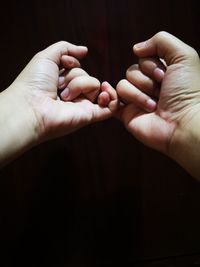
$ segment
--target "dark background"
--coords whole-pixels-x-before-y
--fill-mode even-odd
[[[0,247],[0,266],[137,266],[200,266],[200,184],[192,178],[174,162],[162,155],[145,147],[131,136],[117,120],[110,120],[89,126],[73,134],[44,144],[33,149],[0,171]],[[21,1],[8,1],[0,6],[0,31],[1,35],[0,50],[0,74],[0,90],[4,90],[14,79],[25,66],[35,53],[49,45],[60,40],[65,40],[77,44],[88,45],[89,53],[82,63],[84,67],[89,73],[102,81],[107,80],[115,86],[118,81],[124,77],[126,68],[137,60],[132,53],[132,47],[134,43],[145,40],[161,30],[169,31],[200,52],[199,1],[185,1],[106,0],[87,1],[79,0],[36,1],[30,0],[25,2]]]

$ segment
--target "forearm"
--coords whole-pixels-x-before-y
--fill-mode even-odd
[[[0,167],[1,167],[10,161],[14,159],[30,148],[36,144],[37,140],[37,131],[36,126],[37,124],[31,109],[23,98],[24,97],[20,89],[18,94],[13,93],[11,88],[4,90],[0,95]]]

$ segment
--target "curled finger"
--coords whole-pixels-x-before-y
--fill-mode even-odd
[[[100,82],[95,78],[88,75],[82,75],[84,76],[79,76],[71,80],[68,84],[67,88],[65,88],[61,94],[61,96],[62,100],[67,101],[71,101],[82,95],[88,99],[93,102],[96,98],[99,92],[100,88]]]
[[[72,56],[67,55],[63,55],[61,58],[61,64],[64,68],[68,69],[80,67],[81,65],[79,61],[79,60]]]
[[[156,58],[140,58],[139,61],[139,66],[142,72],[149,77],[159,83],[163,80],[165,72],[166,72],[166,67],[162,61],[160,59]]]
[[[151,78],[143,73],[140,69],[138,64],[135,64],[128,68],[128,69],[126,73],[126,77],[128,81],[143,92],[153,97],[157,97],[158,93],[157,94],[158,88],[158,86],[156,82]]]
[[[139,107],[148,112],[151,112],[155,110],[157,103],[151,98],[146,94],[141,91],[136,87],[128,81],[124,79],[119,82],[116,89],[119,96],[122,100],[123,101],[125,100],[126,103],[132,103]]]
[[[75,78],[81,76],[89,76],[87,72],[80,68],[72,68],[74,69],[66,70],[63,72],[62,73],[59,77],[58,86],[59,89],[63,89],[68,86],[69,83]]]

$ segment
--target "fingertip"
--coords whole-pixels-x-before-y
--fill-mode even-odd
[[[163,80],[165,73],[162,69],[158,68],[155,68],[154,72],[154,76],[157,82],[161,82]]]
[[[149,98],[146,102],[146,110],[149,112],[153,112],[156,108],[157,104],[154,100],[150,98],[150,100]]]
[[[100,88],[101,84],[99,80],[97,78],[93,77],[92,77],[96,83],[97,87]]]
[[[111,100],[114,101],[112,100],[117,100],[118,98],[116,90],[106,81],[104,81],[101,86],[101,91],[107,92],[109,95]]]
[[[142,42],[135,44],[133,48],[136,50],[144,49],[146,46],[146,41]]]
[[[133,48],[134,53],[137,55],[138,54],[139,56],[141,52],[142,53],[145,49],[147,46],[147,42],[145,41],[143,42],[141,42],[134,45]]]
[[[78,47],[84,50],[87,50],[88,52],[88,47],[86,46],[79,45]]]
[[[99,96],[98,97],[98,101],[97,101],[99,105],[100,106],[105,107],[109,105],[107,104],[109,104],[111,99],[110,98],[109,94],[106,92],[101,92]]]
[[[69,53],[69,54],[74,56],[79,59],[80,59],[84,58],[87,54],[88,52],[88,48],[85,46],[77,46],[76,49],[75,53],[71,54],[73,53]]]
[[[62,100],[67,101],[69,97],[69,92],[70,94],[69,89],[70,88],[65,88],[60,95]]]
[[[97,78],[93,77],[90,76],[91,85],[93,86],[93,89],[95,89],[99,91],[101,86],[101,84],[99,80]]]
[[[87,54],[88,52],[88,47],[84,46],[78,46],[80,50],[82,50],[84,54]]]
[[[65,77],[63,76],[59,76],[58,83],[59,88],[61,86],[65,83]]]
[[[107,86],[111,85],[106,81],[104,81],[103,83],[102,81],[102,85]]]
[[[106,81],[105,81],[103,82],[102,82],[101,86],[101,90],[104,91],[108,90],[113,87]]]

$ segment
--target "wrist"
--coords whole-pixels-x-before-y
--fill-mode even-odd
[[[188,123],[179,126],[174,133],[172,140],[170,145],[169,156],[177,162],[193,176],[200,180],[200,129],[199,125],[200,117],[200,112],[196,112],[195,116],[192,116]]]
[[[0,166],[5,164],[22,154],[27,150],[34,146],[38,143],[39,138],[38,131],[39,128],[38,121],[31,107],[26,100],[26,98],[22,90],[10,87],[4,91],[0,95],[0,126],[1,130],[0,135]]]

